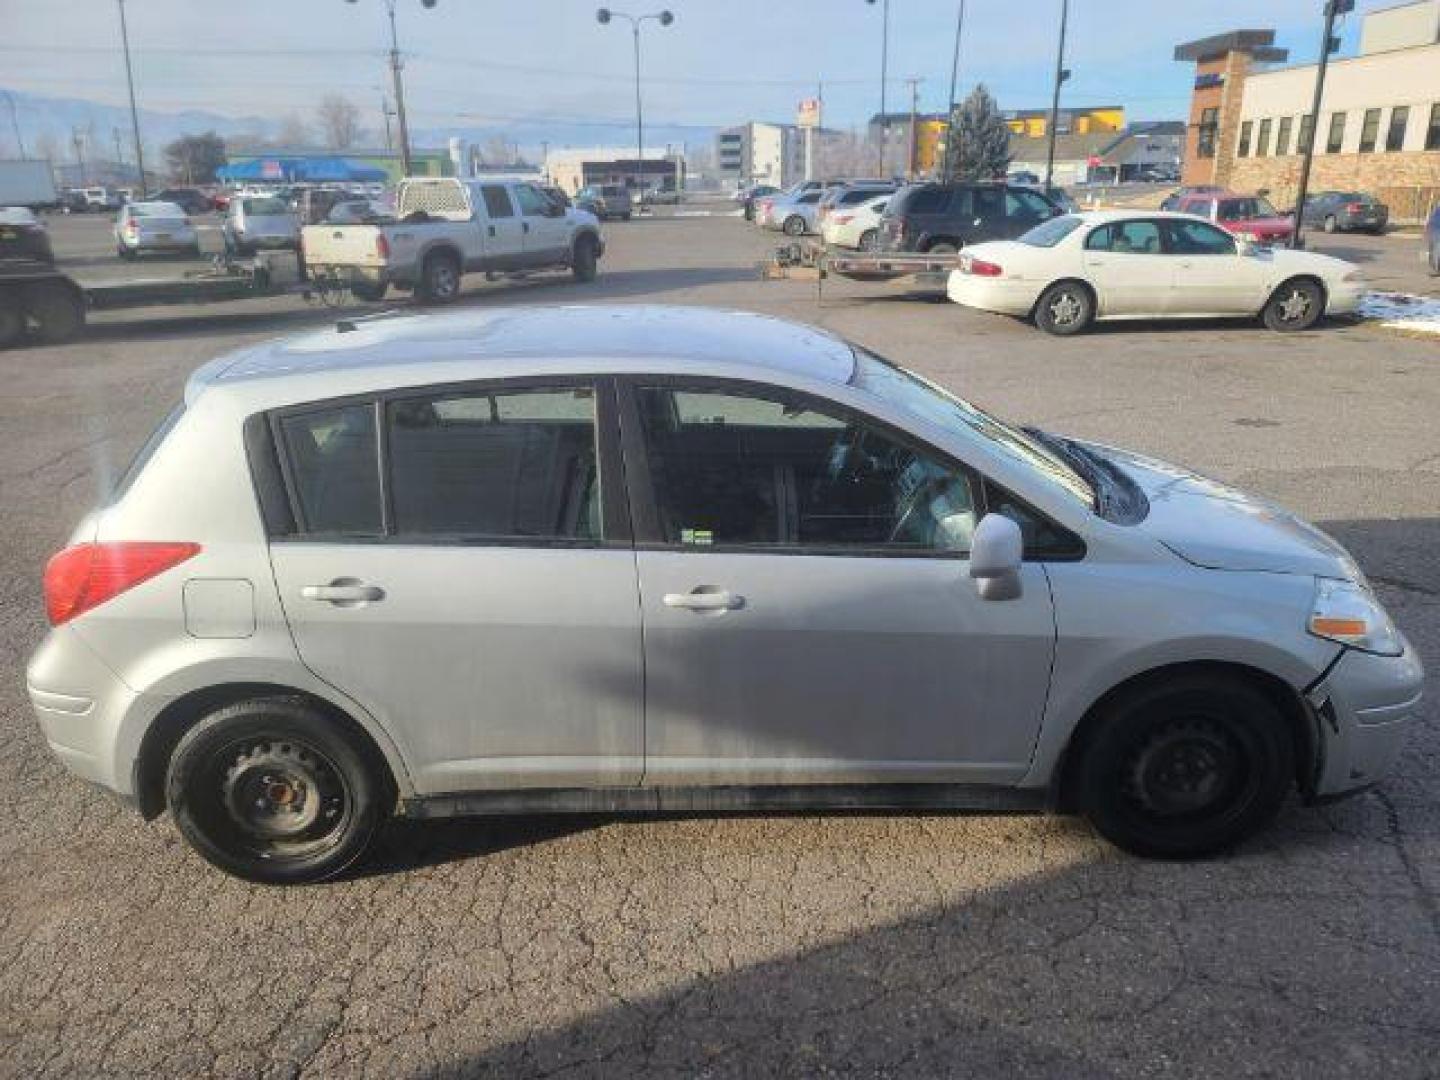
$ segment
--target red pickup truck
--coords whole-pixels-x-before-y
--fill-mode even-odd
[[[1293,215],[1280,215],[1264,197],[1208,193],[1186,196],[1179,201],[1176,211],[1200,216],[1233,233],[1263,244],[1287,244],[1294,233]]]

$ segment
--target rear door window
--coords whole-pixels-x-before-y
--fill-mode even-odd
[[[280,417],[278,426],[300,530],[306,534],[379,535],[383,530],[374,407],[370,402],[322,408]]]
[[[1088,250],[1105,251],[1120,254],[1163,254],[1163,249],[1159,229],[1154,221],[1137,220],[1112,223],[1096,229],[1087,237],[1085,246]]]
[[[1163,222],[1168,235],[1170,251],[1175,254],[1186,255],[1234,255],[1236,250],[1233,238],[1226,232],[1204,222],[1179,219],[1171,219]]]
[[[503,185],[493,184],[482,185],[481,191],[487,214],[492,219],[506,218],[515,216],[509,193]]]
[[[950,201],[950,193],[942,188],[929,188],[912,193],[904,202],[901,212],[909,214],[940,214],[945,212]]]

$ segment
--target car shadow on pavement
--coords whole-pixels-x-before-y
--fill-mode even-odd
[[[532,847],[612,823],[613,819],[594,815],[572,814],[438,820],[393,819],[383,828],[374,848],[362,865],[346,875],[347,879],[387,876],[451,862],[495,855],[513,848]]]

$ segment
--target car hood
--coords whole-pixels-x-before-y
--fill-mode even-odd
[[[1171,464],[1121,450],[1087,443],[1082,445],[1113,464],[1145,491],[1150,510],[1138,527],[1187,562],[1210,569],[1286,573],[1364,580],[1353,559],[1340,544],[1317,528],[1271,502]]]

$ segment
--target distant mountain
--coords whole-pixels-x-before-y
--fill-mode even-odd
[[[92,130],[96,148],[86,152],[106,158],[114,157],[115,131],[120,132],[121,154],[128,160],[132,155],[129,108],[75,98],[46,97],[0,88],[0,156],[10,156],[16,151],[5,94],[13,95],[17,116],[28,154],[35,157],[48,134],[58,151],[60,162],[73,160],[72,132]],[[451,136],[458,136],[478,146],[497,138],[519,146],[527,157],[538,158],[541,147],[631,146],[635,138],[634,126],[629,124],[528,122],[506,126],[440,127],[411,127],[411,143],[418,148],[444,147]],[[178,137],[212,130],[228,140],[238,138],[254,140],[284,138],[287,125],[284,117],[232,116],[201,110],[167,112],[143,108],[138,113],[147,155],[152,155]],[[659,125],[644,131],[647,147],[684,142],[692,153],[713,143],[714,130]],[[371,129],[363,140],[367,146],[379,145],[383,139]],[[368,129],[378,126],[368,114],[361,121]],[[313,117],[301,116],[308,124]]]

